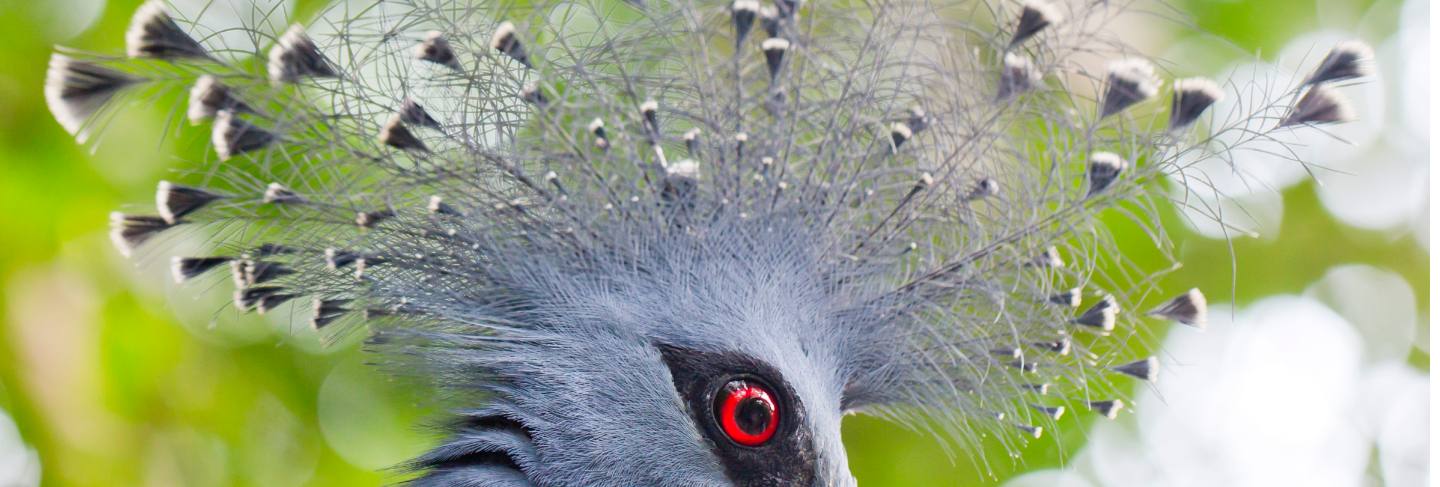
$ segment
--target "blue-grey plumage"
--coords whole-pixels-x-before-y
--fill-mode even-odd
[[[309,325],[328,334],[363,328],[391,367],[432,380],[468,401],[442,444],[412,463],[415,485],[652,485],[853,486],[839,432],[842,415],[867,412],[940,433],[962,447],[991,435],[1014,450],[1052,430],[1066,409],[1115,417],[1128,387],[1115,378],[1158,379],[1159,359],[1127,355],[1125,339],[1144,332],[1126,312],[1151,280],[1103,270],[1123,261],[1098,216],[1123,210],[1152,230],[1158,223],[1148,216],[1186,156],[1218,150],[1187,134],[1221,95],[1213,82],[1180,82],[1169,115],[1149,105],[1160,85],[1151,64],[1103,43],[1081,45],[1118,6],[1064,7],[1044,1],[977,9],[941,2],[894,0],[847,6],[789,0],[673,3],[539,2],[474,6],[457,0],[377,0],[367,8],[339,7],[252,50],[267,54],[261,73],[203,50],[157,1],[143,7],[127,51],[146,62],[57,53],[47,78],[47,101],[65,129],[82,136],[137,84],[190,92],[190,121],[210,121],[217,163],[205,171],[226,181],[224,192],[162,181],[156,195],[159,216],[114,214],[111,236],[126,255],[170,231],[204,232],[222,247],[254,251],[173,259],[174,279],[193,282],[228,262],[234,271],[236,308],[264,313],[289,305],[310,311]],[[1296,91],[1308,90],[1277,130],[1340,121],[1345,103],[1323,83],[1353,77],[1367,50],[1350,46]],[[1196,327],[1204,322],[1204,296],[1195,289],[1151,313]],[[1081,52],[1123,58],[1098,75],[1069,57]],[[1069,92],[1064,78],[1096,80],[1097,101]],[[1139,119],[1169,119],[1151,133]],[[1156,244],[1168,255],[1172,245],[1156,230]],[[980,10],[1007,18],[967,19]],[[757,19],[765,36],[749,35]]]

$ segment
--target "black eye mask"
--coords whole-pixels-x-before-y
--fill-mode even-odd
[[[689,410],[698,428],[707,439],[730,479],[738,486],[811,486],[815,477],[816,461],[811,434],[804,426],[805,409],[794,392],[774,367],[739,353],[708,353],[659,344],[664,361],[669,368],[677,391]]]

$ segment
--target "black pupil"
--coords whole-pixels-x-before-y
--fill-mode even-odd
[[[771,420],[771,407],[766,401],[757,397],[752,397],[744,400],[737,407],[734,414],[735,421],[741,430],[749,434],[759,434],[765,431]]]

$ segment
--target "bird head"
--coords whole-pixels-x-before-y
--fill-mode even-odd
[[[82,138],[102,128],[112,105],[141,93],[188,90],[188,119],[209,126],[212,153],[187,180],[157,185],[155,214],[112,214],[111,237],[124,255],[161,247],[159,235],[194,231],[214,243],[211,255],[173,257],[172,272],[181,284],[229,267],[237,310],[263,313],[298,309],[323,336],[363,329],[386,364],[441,385],[458,416],[440,445],[412,462],[414,485],[657,485],[854,486],[839,428],[847,414],[876,414],[971,449],[990,437],[1014,453],[1052,428],[1069,409],[1113,419],[1123,408],[1129,380],[1156,381],[1161,362],[1135,353],[1129,342],[1152,335],[1145,319],[1204,327],[1206,298],[1193,288],[1139,313],[1126,313],[1159,291],[1152,271],[1137,269],[1109,231],[1116,219],[1136,223],[1163,256],[1175,253],[1156,209],[1204,189],[1205,176],[1192,173],[1196,157],[1218,157],[1284,131],[1343,121],[1349,109],[1329,84],[1365,75],[1368,48],[1343,44],[1289,91],[1266,99],[1258,112],[1225,120],[1207,118],[1225,91],[1204,78],[1176,82],[1166,111],[1153,65],[1114,43],[1107,22],[1124,8],[1103,2],[1071,8],[1033,0],[986,9],[948,2],[627,2],[502,2],[477,6],[449,0],[408,0],[353,9],[348,1],[282,33],[265,31],[277,18],[242,27],[262,54],[238,62],[196,38],[161,2],[148,2],[132,20],[125,58],[56,53],[47,76],[46,99],[63,127]],[[1118,59],[1100,70],[1086,59],[1099,53]],[[1241,135],[1218,144],[1201,130]]]
[[[456,380],[476,380],[489,397],[485,407],[469,412],[453,439],[419,460],[421,467],[435,471],[436,486],[461,479],[474,482],[519,471],[538,473],[530,479],[541,485],[853,485],[840,436],[841,416],[859,405],[845,396],[859,387],[855,330],[867,329],[855,299],[818,258],[816,235],[773,221],[736,221],[721,232],[635,240],[632,257],[537,256],[510,272],[527,281],[523,294],[514,298],[508,320],[527,324],[526,331],[471,348],[444,351]]]

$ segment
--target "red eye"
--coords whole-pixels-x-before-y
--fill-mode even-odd
[[[726,436],[737,443],[746,446],[759,446],[764,444],[774,436],[780,421],[779,413],[774,396],[766,387],[756,382],[742,379],[731,381],[721,388],[716,398],[715,418]]]

